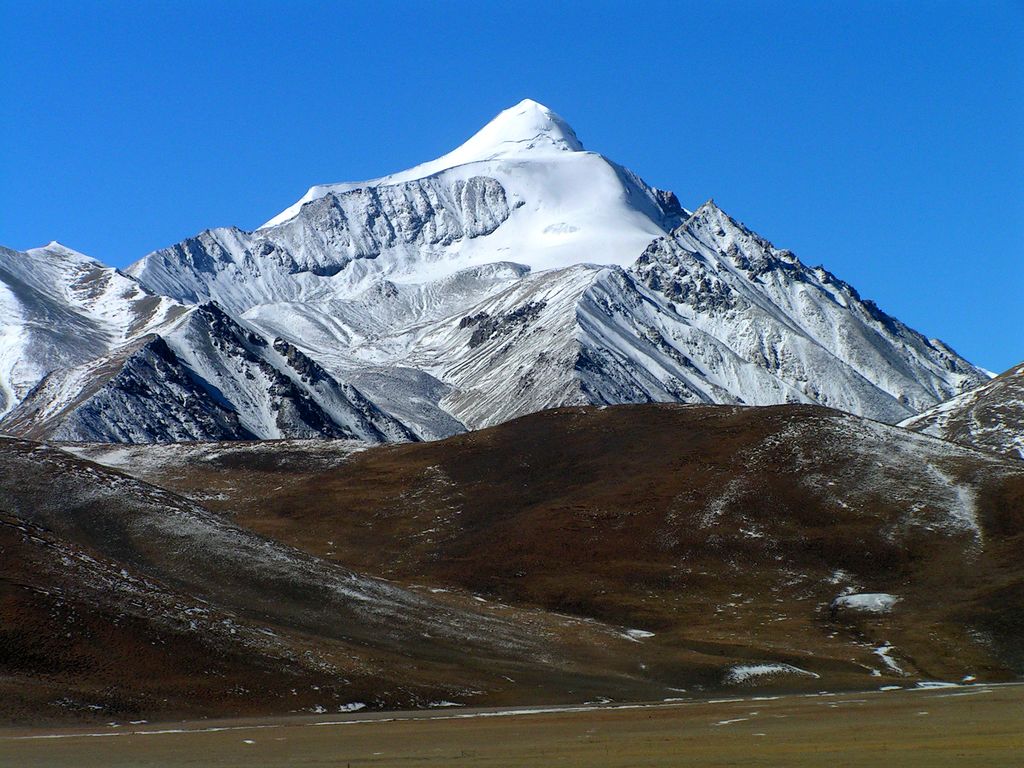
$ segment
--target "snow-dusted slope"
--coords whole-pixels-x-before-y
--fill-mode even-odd
[[[383,412],[351,385],[340,383],[283,338],[272,340],[236,321],[213,303],[192,308],[172,327],[121,346],[112,353],[83,364],[50,373],[0,424],[5,433],[41,439],[112,442],[152,442],[299,437],[344,437],[376,442],[416,439],[404,425]]]
[[[650,288],[666,298],[689,324],[717,338],[740,357],[758,365],[800,393],[800,398],[892,423],[982,382],[986,375],[939,341],[928,339],[885,313],[821,267],[808,268],[789,251],[781,250],[738,223],[709,201],[669,237],[653,243],[631,271]],[[756,391],[742,388],[731,390],[751,403],[758,403]]]
[[[390,354],[402,366],[421,370],[452,387],[436,404],[473,429],[545,408],[586,403],[686,402],[768,404],[787,402],[819,403],[892,423],[977,381],[984,375],[938,342],[931,342],[858,297],[854,290],[822,269],[805,268],[791,253],[777,250],[708,203],[670,236],[654,242],[630,269],[582,265],[529,274],[458,313],[381,338],[359,340],[349,351],[378,360]]]
[[[221,439],[253,439],[256,435],[242,427],[233,409],[204,388],[192,377],[161,336],[150,335],[129,343],[110,354],[69,369],[60,369],[49,374],[0,424],[3,433],[39,439],[80,441],[145,443]]]
[[[595,153],[586,152],[564,120],[540,104],[527,100],[503,112],[453,153],[407,171],[364,182],[315,186],[297,203],[253,233],[229,229],[208,230],[173,247],[152,253],[128,269],[147,288],[186,301],[216,300],[231,311],[242,313],[259,304],[283,301],[321,301],[354,296],[382,278],[398,283],[421,283],[494,262],[517,262],[538,270],[583,263],[630,264],[652,239],[680,221],[684,214],[673,195],[650,188],[635,175]]]
[[[1024,363],[974,389],[940,404],[918,415],[901,422],[900,426],[966,445],[1024,458]]]
[[[120,344],[148,333],[179,316],[186,308],[173,300],[151,294],[125,275],[89,257],[54,242],[44,247],[21,252],[0,247],[0,415],[10,410],[50,371],[80,364],[107,353]]]
[[[210,347],[207,324],[181,323],[165,338],[177,361],[236,411],[241,431],[262,437],[333,432],[396,440],[407,426],[417,438],[433,439],[557,405],[662,401],[758,404],[813,402],[895,423],[986,381],[985,374],[938,341],[927,339],[886,314],[822,268],[811,268],[742,226],[710,201],[691,214],[671,194],[652,188],[626,169],[584,148],[571,127],[553,111],[529,99],[501,113],[460,147],[433,161],[372,181],[319,185],[258,230],[213,229],[145,257],[116,278],[139,290],[187,304],[218,303],[226,320],[267,343],[234,342]],[[140,338],[107,330],[101,341],[35,367],[35,375],[84,363],[89,371],[111,371],[112,361],[96,362],[99,355],[125,356],[109,338]],[[353,424],[352,412],[369,413],[358,392],[340,381],[352,382],[393,419],[388,427]],[[318,384],[303,381],[299,398],[289,388],[294,379],[282,357],[302,355]],[[47,384],[51,393],[97,377],[81,370],[56,374]],[[8,301],[12,327],[26,328],[20,303]],[[315,403],[314,412],[293,413],[288,403]],[[16,348],[21,331],[0,352]]]
[[[666,304],[619,267],[578,266],[534,274],[455,317],[418,329],[405,364],[423,368],[454,388],[438,404],[472,428],[486,426],[541,409],[572,404],[604,404],[650,402],[740,402],[729,388],[754,391],[764,403],[787,401],[787,386],[760,368],[736,356],[714,338],[685,324]],[[721,364],[714,377],[694,366],[688,356],[707,350]]]

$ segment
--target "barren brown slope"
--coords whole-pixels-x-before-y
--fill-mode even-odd
[[[0,721],[37,723],[73,718],[116,719],[334,711],[359,702],[371,708],[420,706],[451,699],[491,704],[581,700],[603,694],[626,699],[665,696],[666,684],[637,665],[632,644],[619,630],[538,611],[483,604],[464,596],[411,591],[316,558],[258,536],[184,498],[37,443],[3,439],[0,448]]]
[[[130,448],[118,459],[184,492],[221,497],[208,502],[258,531],[348,566],[402,581],[464,590],[520,605],[530,605],[656,633],[635,643],[650,675],[686,688],[769,681],[776,686],[874,685],[884,677],[1009,679],[1024,671],[1024,470],[1019,463],[822,408],[801,406],[757,407],[651,406],[558,409],[436,443],[382,447],[328,460],[322,444],[196,447],[160,459],[145,449]],[[849,593],[890,593],[899,599],[891,613],[869,613],[831,604],[838,595]],[[818,680],[777,667],[749,677],[735,664],[789,664],[821,676]]]
[[[988,450],[1018,458],[1024,458],[1024,362],[978,387],[940,404],[901,423],[903,427],[979,449]]]

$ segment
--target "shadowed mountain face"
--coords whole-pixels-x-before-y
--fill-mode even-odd
[[[1024,538],[1024,469],[1020,463],[819,407],[624,406],[553,410],[440,442],[377,447],[343,454],[319,442],[194,446],[80,447],[75,450],[200,500],[241,524],[317,557],[395,581],[530,609],[617,627],[633,641],[625,653],[643,674],[675,689],[767,683],[777,687],[875,686],[883,680],[1011,678],[1024,673],[1024,577],[1018,561]]]

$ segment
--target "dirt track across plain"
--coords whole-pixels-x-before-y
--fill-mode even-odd
[[[127,725],[55,732],[0,731],[0,766],[44,766],[213,766],[342,766],[349,768],[396,766],[608,767],[673,766],[913,766],[1019,766],[1024,764],[1024,685],[980,685],[954,688],[837,694],[738,697],[645,705],[554,708],[550,710],[453,710],[283,718],[261,721],[196,722],[170,725]]]

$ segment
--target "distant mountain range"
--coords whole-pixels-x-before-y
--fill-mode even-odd
[[[253,232],[218,227],[149,254],[122,272],[55,243],[25,252],[0,251],[0,431],[40,440],[139,442],[299,437],[348,437],[375,442],[437,439],[554,406],[659,402],[742,404],[816,403],[889,423],[915,419],[939,404],[989,383],[989,376],[938,340],[927,338],[890,316],[822,267],[809,267],[734,220],[710,200],[693,210],[601,155],[585,149],[568,123],[544,106],[528,99],[503,112],[452,153],[414,168],[370,181],[313,186],[299,201]]]

